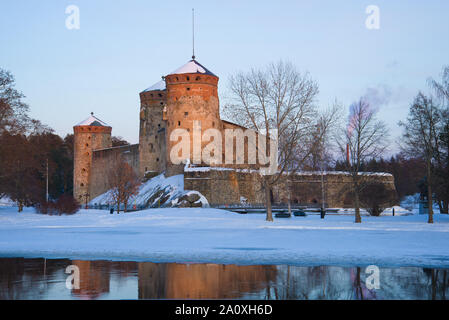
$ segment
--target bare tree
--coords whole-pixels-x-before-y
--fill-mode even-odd
[[[434,153],[434,158],[435,162],[432,180],[435,186],[433,190],[435,193],[441,213],[449,213],[449,65],[443,68],[441,80],[439,81],[433,79],[429,79],[429,85],[434,91],[441,104],[441,115],[440,122],[438,126],[439,142],[436,146],[437,147]]]
[[[28,116],[29,106],[23,102],[24,95],[15,88],[15,80],[13,75],[9,72],[0,68],[0,134],[6,131],[12,134],[20,133],[24,133],[29,125],[31,120]]]
[[[120,213],[120,206],[123,202],[124,206],[124,212],[127,212],[127,208],[130,197],[137,194],[140,183],[138,176],[130,165],[124,160],[120,156],[112,163],[108,173],[108,182],[111,189],[111,195],[114,201],[117,205],[117,212]]]
[[[362,164],[368,159],[380,157],[387,148],[389,133],[385,123],[376,118],[377,110],[371,107],[362,97],[359,101],[351,105],[350,110],[349,119],[346,127],[342,129],[336,139],[340,152],[346,159],[346,169],[350,174],[352,182],[352,192],[354,201],[355,213],[355,223],[361,223],[360,206],[360,194],[367,184],[367,180],[361,172]]]
[[[443,68],[441,82],[438,81],[431,78],[429,81],[430,86],[433,88],[438,97],[439,98],[444,102],[445,102],[447,107],[449,107],[449,66],[447,66]]]
[[[230,78],[230,91],[232,95],[232,101],[226,105],[225,110],[227,116],[239,124],[263,134],[272,140],[267,139],[267,144],[276,139],[278,143],[277,157],[278,169],[268,174],[260,175],[260,182],[265,194],[265,200],[267,211],[266,221],[273,221],[272,212],[271,195],[274,186],[296,172],[310,155],[325,134],[333,118],[329,119],[329,115],[320,116],[317,111],[315,100],[318,93],[318,84],[306,73],[301,73],[290,63],[281,62],[273,63],[264,69],[253,69],[247,73],[240,73]],[[275,129],[276,137],[270,136],[270,129]],[[333,117],[337,113],[331,113]]]
[[[439,142],[438,126],[441,119],[441,111],[433,102],[432,98],[426,96],[420,92],[415,99],[410,108],[406,122],[400,122],[399,125],[403,127],[402,143],[401,147],[405,154],[412,156],[418,156],[426,160],[427,182],[427,193],[429,210],[428,223],[433,223],[433,211],[432,172],[432,161],[438,148]]]

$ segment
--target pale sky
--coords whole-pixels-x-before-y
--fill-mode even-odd
[[[406,117],[410,103],[419,90],[428,91],[427,82],[428,77],[438,78],[444,65],[449,65],[449,0],[413,0],[361,1],[357,0],[287,1],[165,1],[131,0],[124,1],[86,0],[54,0],[40,1],[18,0],[1,0],[0,5],[0,67],[10,70],[16,77],[17,86],[27,97],[26,102],[31,106],[31,115],[52,127],[61,135],[71,133],[74,125],[88,117],[91,112],[113,127],[113,135],[121,136],[133,143],[138,143],[139,117],[139,93],[188,61],[192,56],[191,9],[196,8],[196,57],[199,62],[220,77],[219,90],[221,96],[225,95],[229,76],[237,72],[263,66],[280,59],[291,61],[302,71],[308,71],[320,86],[319,105],[325,107],[337,99],[346,106],[366,94],[380,109],[379,117],[386,121],[394,138],[401,135],[396,123]],[[80,30],[66,29],[66,8],[70,5],[77,5],[80,11]],[[370,4],[380,8],[380,30],[370,30],[364,25],[368,15],[365,11]]]

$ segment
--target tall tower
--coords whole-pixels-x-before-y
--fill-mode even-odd
[[[74,126],[74,164],[73,191],[75,199],[80,202],[84,202],[86,198],[90,198],[89,191],[93,150],[108,148],[112,146],[111,135],[112,128],[102,121],[97,118],[91,112],[91,116],[82,122]]]
[[[165,162],[166,158],[165,153],[166,139],[165,135],[166,127],[166,121],[163,120],[163,112],[166,102],[166,97],[167,93],[166,88],[165,81],[160,81],[139,94],[141,103],[140,114],[139,147],[139,159],[140,167],[139,171],[141,178],[146,174],[156,174],[165,170]]]
[[[222,123],[219,114],[218,84],[219,78],[195,60],[193,59],[165,77],[166,87],[166,108],[164,112],[164,117],[167,121],[166,143],[167,147],[166,155],[167,175],[181,174],[183,165],[173,165],[170,156],[172,147],[178,143],[177,141],[170,141],[170,135],[176,129],[186,129],[190,134],[190,160],[193,164],[193,128],[194,122],[201,125],[201,134],[206,130],[210,128],[214,128],[222,131]]]

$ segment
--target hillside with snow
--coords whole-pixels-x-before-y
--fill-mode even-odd
[[[184,190],[184,175],[177,175],[166,178],[163,174],[161,174],[145,182],[139,187],[138,194],[130,198],[129,203],[130,208],[134,206],[138,209],[164,207],[206,207],[209,205],[207,200],[201,193],[194,191]],[[111,191],[108,191],[90,201],[89,205],[92,207],[101,206],[113,205],[114,203]]]

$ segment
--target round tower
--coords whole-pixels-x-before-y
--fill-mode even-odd
[[[165,170],[165,162],[166,158],[165,153],[165,147],[166,139],[165,135],[166,123],[163,119],[163,112],[166,102],[167,91],[166,90],[165,81],[160,81],[147,89],[140,93],[140,102],[141,100],[140,115],[139,144],[139,161],[140,167],[139,171],[141,176],[157,174]]]
[[[74,126],[74,161],[73,192],[75,199],[81,203],[83,203],[90,198],[89,191],[92,159],[93,150],[104,149],[112,146],[111,135],[112,128],[102,121],[97,118],[91,112],[91,116],[82,122]]]
[[[178,174],[182,172],[183,165],[174,165],[169,157],[173,146],[177,145],[179,141],[170,141],[170,136],[173,131],[177,129],[184,129],[190,134],[190,163],[199,163],[195,160],[194,153],[193,140],[194,136],[193,131],[195,125],[201,125],[201,135],[208,129],[213,128],[222,131],[222,124],[220,120],[219,111],[218,84],[219,78],[195,60],[192,60],[165,77],[167,94],[164,115],[167,121],[166,125],[167,127],[166,139],[167,149],[166,154],[167,174],[170,175]],[[201,149],[210,142],[206,141],[201,147]]]

